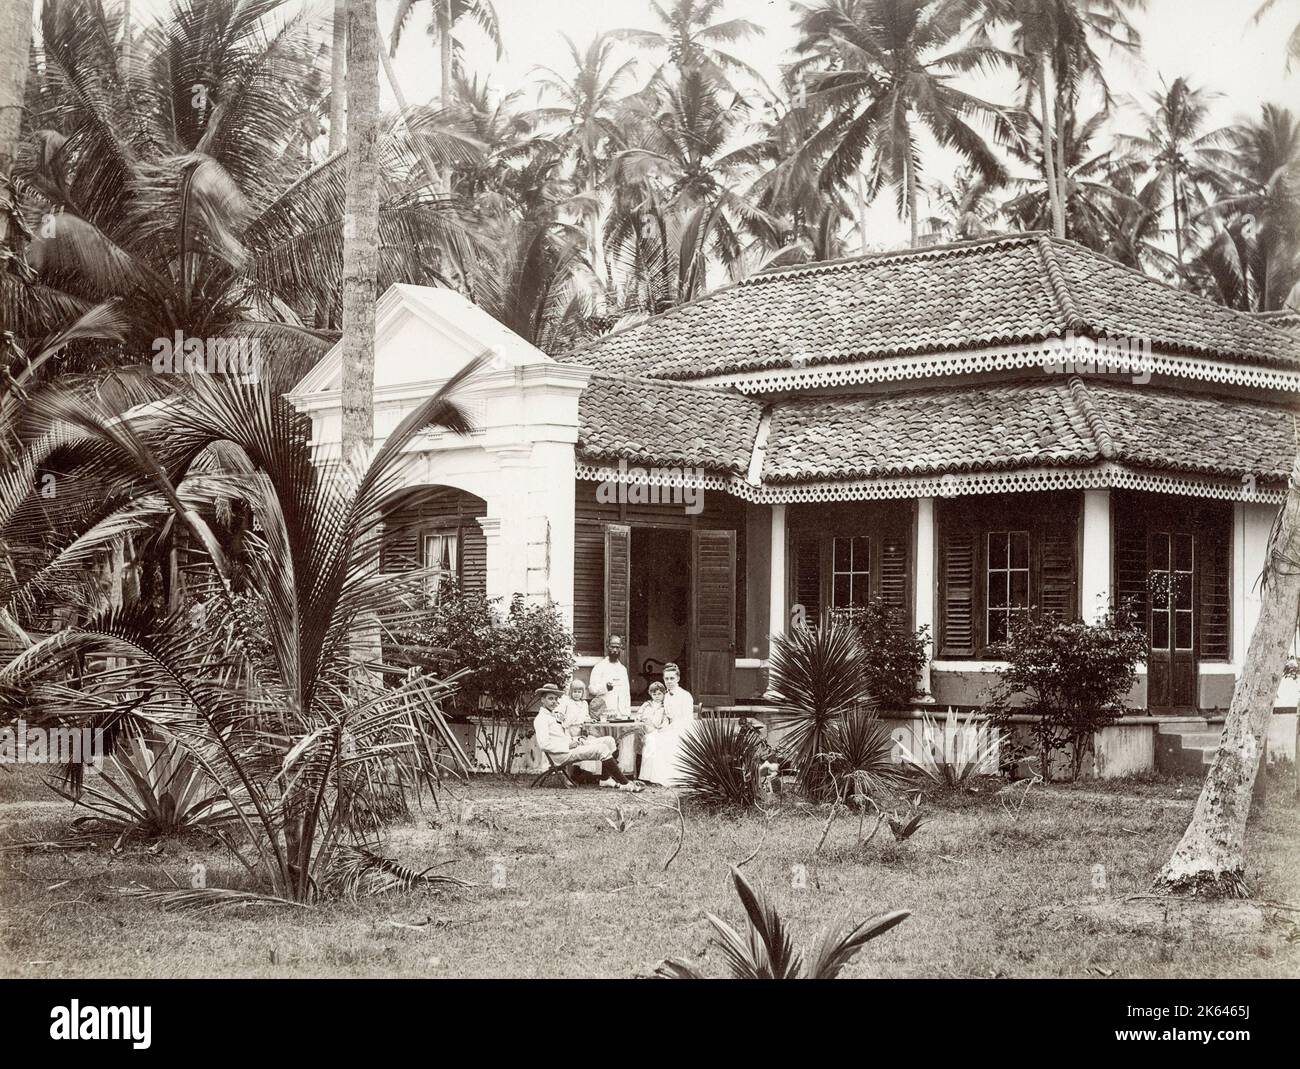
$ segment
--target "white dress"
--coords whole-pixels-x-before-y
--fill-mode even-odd
[[[679,774],[678,762],[682,740],[694,719],[694,706],[689,694],[680,689],[674,694],[665,698],[664,709],[665,722],[662,728],[647,731],[642,748],[642,759],[639,777],[643,781],[676,787]]]

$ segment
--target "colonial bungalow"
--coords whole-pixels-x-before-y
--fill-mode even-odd
[[[473,355],[490,354],[490,365],[464,394],[478,428],[469,438],[429,433],[410,450],[403,489],[392,498],[382,566],[395,571],[425,564],[495,598],[517,592],[556,603],[571,623],[581,664],[594,664],[610,632],[625,635],[633,677],[643,683],[668,659],[684,666],[686,686],[708,705],[731,705],[763,695],[769,634],[880,597],[933,639],[921,690],[939,704],[978,704],[999,664],[990,651],[1020,614],[1037,610],[1090,619],[1118,600],[1132,599],[1145,619],[1150,651],[1132,702],[1155,713],[1226,708],[1260,603],[1257,582],[1297,445],[1300,327],[1296,316],[1241,314],[1149,278],[1071,242],[1040,234],[1019,235],[800,266],[755,276],[608,335],[562,362],[541,354],[453,291],[393,286],[378,304],[375,404],[377,438]],[[312,418],[317,449],[337,452],[340,435],[340,351],[336,348],[294,390],[292,401]]]

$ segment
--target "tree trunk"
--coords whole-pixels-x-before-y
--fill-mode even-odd
[[[345,54],[346,46],[347,0],[334,0],[334,9],[332,30],[330,119],[328,150],[331,155],[343,150],[346,137],[346,115],[345,111],[346,93],[346,65]]]
[[[909,159],[906,168],[906,197],[910,228],[910,245],[914,250],[918,244],[917,193],[917,187],[914,169]]]
[[[857,217],[859,233],[859,252],[864,255],[868,252],[867,243],[867,226],[866,222],[867,204],[865,182],[860,170],[855,175],[856,181]]]
[[[1063,114],[1059,91],[1054,94],[1055,121],[1054,126],[1054,137],[1056,157],[1056,173],[1059,191],[1058,200],[1061,221],[1058,236],[1064,237],[1068,235],[1069,180],[1065,156],[1065,144]]]
[[[435,0],[438,8],[437,25],[440,53],[441,105],[444,109],[450,106],[452,91],[452,75],[451,0]]]
[[[1054,164],[1051,113],[1048,100],[1047,83],[1049,72],[1049,56],[1045,50],[1041,57],[1040,81],[1039,85],[1044,176],[1052,214],[1054,234],[1058,237],[1065,237],[1064,221]]]
[[[1186,893],[1244,894],[1244,837],[1255,778],[1260,769],[1267,729],[1288,653],[1295,638],[1300,600],[1300,455],[1296,455],[1287,495],[1272,539],[1264,577],[1260,610],[1217,752],[1187,830],[1155,882],[1158,886]]]
[[[1182,225],[1179,201],[1180,192],[1177,172],[1175,171],[1171,178],[1171,182],[1174,222],[1174,233],[1176,245],[1176,255],[1179,268],[1183,267],[1184,262],[1183,243],[1181,229]]]
[[[8,212],[6,206],[9,201],[8,181],[19,143],[30,46],[32,6],[30,0],[0,0],[0,242],[8,233]]]
[[[347,0],[347,95],[350,105],[349,134],[347,143],[343,267],[342,454],[345,460],[371,445],[373,434],[374,324],[377,283],[379,199],[377,153],[378,113],[378,33],[375,0]]]

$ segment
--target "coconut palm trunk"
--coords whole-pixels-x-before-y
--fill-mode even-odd
[[[347,0],[347,64],[346,85],[350,111],[346,161],[346,211],[344,225],[343,273],[342,452],[345,459],[370,446],[373,436],[374,329],[379,243],[379,183],[377,153],[378,141],[379,43],[375,0]]]
[[[1260,613],[1248,647],[1246,661],[1236,687],[1221,740],[1188,828],[1156,881],[1157,885],[1188,893],[1244,894],[1244,838],[1256,775],[1261,771],[1266,732],[1288,653],[1295,636],[1300,605],[1300,457],[1298,453],[1291,474],[1287,496],[1273,533],[1263,587]]]
[[[452,95],[452,65],[453,61],[451,32],[452,24],[452,0],[435,0],[437,7],[437,28],[440,51],[441,104],[445,108],[449,106]]]
[[[1039,85],[1044,176],[1051,208],[1054,234],[1058,237],[1065,237],[1064,218],[1053,153],[1052,114],[1049,103],[1047,86],[1050,68],[1049,55],[1045,50],[1041,56],[1041,65]]]
[[[334,0],[333,24],[332,29],[330,120],[328,150],[331,155],[342,150],[345,143],[346,62],[345,58],[346,42],[347,0]]]
[[[2,207],[8,200],[8,180],[19,142],[30,43],[32,6],[30,0],[0,0],[0,241],[7,236],[8,214]]]
[[[855,174],[856,184],[856,195],[859,238],[859,252],[865,255],[868,251],[867,244],[867,196],[864,175],[859,171]]]

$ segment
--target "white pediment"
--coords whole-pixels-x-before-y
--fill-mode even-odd
[[[447,289],[400,284],[391,286],[376,304],[375,390],[444,381],[475,357],[486,356],[495,370],[552,363],[551,358],[515,334],[461,294]],[[341,388],[342,342],[336,343],[290,393],[291,400],[308,403],[321,395],[336,394]]]

